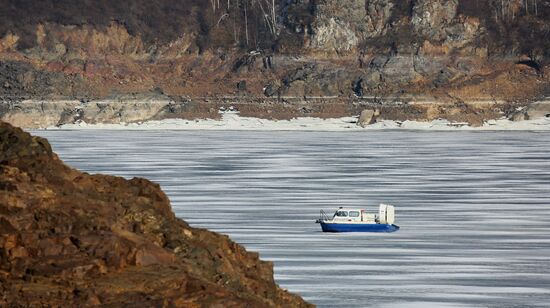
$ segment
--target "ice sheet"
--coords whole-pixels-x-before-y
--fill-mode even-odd
[[[48,138],[63,160],[82,170],[132,177],[139,176],[158,182],[170,197],[175,213],[193,225],[225,233],[250,250],[258,251],[263,259],[274,261],[276,280],[280,285],[322,307],[543,307],[550,301],[550,148],[550,132],[415,132],[406,130],[341,132],[162,131],[57,130],[34,132]],[[402,228],[394,234],[323,234],[315,223],[320,209],[330,211],[339,206],[362,207],[375,212],[380,202],[396,205],[396,222]]]

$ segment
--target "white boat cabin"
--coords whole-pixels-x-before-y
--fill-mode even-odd
[[[393,206],[384,204],[380,204],[379,214],[369,213],[362,209],[351,209],[339,208],[335,213],[332,219],[332,223],[346,223],[375,224],[393,224],[395,221],[395,210]]]

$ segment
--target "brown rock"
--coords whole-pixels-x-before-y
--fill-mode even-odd
[[[95,305],[118,306],[136,305],[140,306],[221,307],[310,307],[300,297],[285,292],[274,283],[272,263],[260,261],[257,253],[250,253],[227,237],[204,230],[191,228],[183,221],[176,218],[170,207],[169,201],[158,185],[143,179],[126,180],[118,177],[81,173],[64,165],[52,151],[47,141],[0,122],[0,182],[3,188],[0,200],[12,200],[0,204],[0,306],[86,306]],[[12,207],[20,202],[27,206]]]
[[[9,251],[10,256],[13,258],[23,258],[28,256],[28,254],[27,250],[23,247],[15,247]]]
[[[135,265],[145,266],[155,264],[161,264],[170,265],[176,261],[175,255],[155,245],[148,245],[147,247],[143,247],[139,249],[136,253],[135,258]]]

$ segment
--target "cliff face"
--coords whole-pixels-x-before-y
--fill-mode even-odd
[[[550,94],[548,75],[544,73],[550,49],[550,1],[496,0],[479,1],[467,0],[426,0],[408,1],[386,0],[280,0],[200,1],[196,0],[122,1],[30,1],[0,0],[4,15],[0,19],[0,96],[6,99],[49,98],[93,99],[140,93],[158,93],[170,96],[204,97],[222,96],[293,97],[336,96],[344,99],[351,96],[404,97],[428,97],[439,101],[506,100],[512,101],[533,100]]]
[[[297,1],[287,5],[296,11],[309,11],[312,16],[308,19],[287,18],[290,24],[304,33],[305,37],[302,50],[330,60],[348,58],[348,67],[337,79],[344,79],[347,85],[354,85],[355,94],[389,96],[401,94],[425,95],[446,100],[463,101],[492,98],[511,100],[527,99],[547,95],[549,88],[548,78],[543,77],[544,67],[549,55],[550,2],[543,1],[536,4],[517,0],[498,1],[436,0],[403,1],[381,0],[354,0],[342,1],[321,0],[317,1]],[[314,72],[324,77],[306,79],[306,87],[326,79],[324,70],[318,69]],[[349,93],[350,89],[340,88],[340,94]]]
[[[0,306],[67,306],[100,305],[115,306],[135,304],[144,306],[233,307],[267,307],[271,306],[304,307],[310,306],[298,297],[280,289],[274,284],[272,265],[259,259],[257,254],[248,252],[226,236],[191,227],[174,216],[167,198],[157,185],[143,179],[126,180],[118,177],[81,173],[64,165],[52,151],[47,141],[0,122]]]

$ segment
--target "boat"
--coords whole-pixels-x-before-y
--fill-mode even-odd
[[[320,218],[315,222],[320,224],[323,232],[394,232],[400,229],[400,227],[394,224],[395,220],[395,210],[394,206],[385,204],[380,204],[378,214],[367,213],[364,209],[349,209],[340,207],[330,219],[322,209],[320,213]]]

